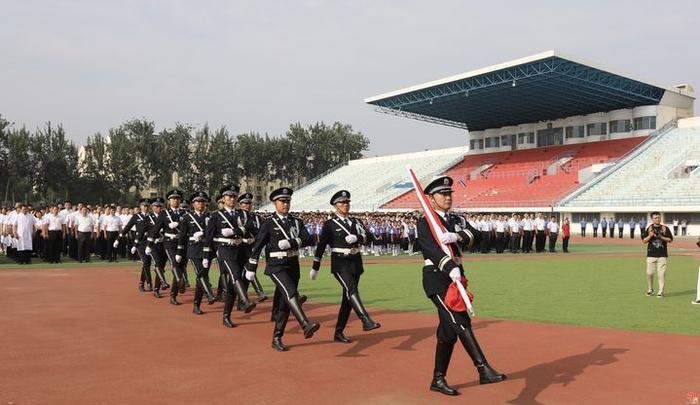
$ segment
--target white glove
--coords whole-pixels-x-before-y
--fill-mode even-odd
[[[245,278],[250,281],[253,281],[255,278],[255,272],[246,270],[245,273]]]
[[[151,248],[147,246],[145,249],[145,253],[146,255],[150,255],[152,253],[152,249]]]
[[[198,241],[199,240],[203,237],[204,233],[202,231],[198,231],[193,234],[193,238]]]
[[[442,244],[448,244],[457,242],[459,237],[457,233],[446,232],[441,234],[439,238]]]
[[[350,234],[345,237],[345,239],[346,243],[351,244],[356,243],[358,239],[356,235],[352,234]]]
[[[182,256],[180,255],[176,255],[175,258],[177,263],[180,263],[182,260]]]
[[[118,248],[119,242],[118,238],[117,240],[115,240],[113,244],[113,248]]]
[[[132,255],[135,254],[136,254],[137,250],[138,249],[134,246],[135,247],[132,247],[130,251]]]
[[[450,277],[452,281],[456,283],[461,282],[461,274],[459,268],[456,267],[450,271],[449,276]]]
[[[202,260],[202,265],[204,268],[208,268],[209,266],[209,260],[205,258],[205,259]]]
[[[178,227],[179,223],[180,222],[170,222],[169,225],[168,225],[170,229],[174,229]]]
[[[315,280],[317,276],[318,272],[317,270],[311,269],[309,275],[311,280]]]
[[[229,237],[234,235],[234,232],[232,228],[224,228],[221,230],[221,234],[225,237]]]
[[[290,244],[289,240],[285,239],[278,241],[278,248],[282,250],[287,250],[291,248],[291,244]]]

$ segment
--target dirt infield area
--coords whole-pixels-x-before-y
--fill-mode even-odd
[[[541,324],[476,318],[474,328],[492,364],[510,377],[504,384],[478,386],[476,372],[461,347],[456,348],[447,380],[461,391],[460,397],[447,397],[429,391],[434,353],[436,317],[432,314],[397,312],[374,309],[371,313],[384,326],[376,331],[362,334],[359,322],[353,319],[346,332],[357,340],[348,346],[331,340],[337,306],[315,305],[312,296],[305,306],[310,317],[322,323],[322,328],[311,340],[304,340],[296,324],[290,321],[285,341],[292,349],[284,354],[270,349],[272,325],[269,321],[269,301],[262,304],[248,316],[234,312],[235,330],[221,327],[221,303],[203,307],[208,313],[198,317],[191,313],[192,290],[182,297],[183,306],[176,307],[136,290],[136,277],[130,267],[48,270],[0,270],[0,405],[43,404],[498,404],[577,404],[581,403],[684,404],[689,393],[700,391],[700,382],[693,370],[700,361],[700,338],[694,337]]]

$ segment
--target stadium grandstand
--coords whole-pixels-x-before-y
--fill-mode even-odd
[[[455,208],[467,211],[498,212],[524,212],[539,211],[569,213],[574,221],[586,213],[608,216],[625,213],[632,215],[659,209],[665,212],[692,215],[700,211],[700,127],[697,119],[693,119],[694,89],[687,84],[667,87],[554,51],[550,51],[371,97],[364,100],[380,112],[468,130],[464,147],[354,160],[332,172],[301,187],[295,194],[294,210],[328,210],[328,200],[335,190],[347,187],[353,194],[353,211],[393,211],[418,209],[418,203],[411,189],[405,166],[411,164],[423,182],[438,174],[447,173],[455,179]],[[700,217],[690,222],[700,224]]]

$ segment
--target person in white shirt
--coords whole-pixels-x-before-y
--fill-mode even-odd
[[[59,263],[60,261],[64,238],[66,233],[66,228],[64,218],[69,218],[68,214],[62,217],[59,215],[58,206],[52,204],[49,208],[49,213],[44,218],[44,223],[43,225],[45,238],[47,239],[46,256],[46,260],[50,263]]]
[[[491,233],[492,229],[490,219],[488,215],[487,215],[478,223],[479,227],[478,228],[481,234],[481,253],[484,254],[489,253],[491,241]]]
[[[523,253],[532,253],[533,233],[533,223],[530,218],[530,213],[525,213],[522,222],[521,220],[521,225],[523,233],[523,244],[522,249]]]
[[[520,232],[520,216],[514,213],[508,222],[509,244],[511,253],[517,253],[520,248],[521,235]]]
[[[31,264],[31,255],[32,253],[34,232],[37,219],[29,211],[28,207],[24,204],[20,204],[20,213],[16,215],[15,221],[13,227],[13,232],[17,239],[17,256],[19,264]]]
[[[550,221],[547,226],[548,226],[549,244],[549,252],[554,254],[555,250],[556,244],[559,231],[559,225],[555,216],[552,216]]]
[[[74,235],[77,242],[77,254],[79,262],[83,263],[90,261],[90,250],[94,231],[96,224],[93,215],[89,213],[87,207],[82,207],[78,216],[74,218]]]
[[[537,217],[534,221],[535,230],[536,232],[536,236],[535,247],[536,253],[544,252],[545,248],[545,240],[546,242],[545,232],[546,222],[544,218],[543,214],[539,213],[538,212]]]
[[[496,244],[496,253],[503,253],[505,248],[505,234],[507,223],[503,215],[499,215],[497,220],[495,222]]]
[[[117,259],[117,252],[118,244],[117,239],[121,230],[122,226],[121,220],[119,216],[115,214],[115,206],[108,206],[106,209],[105,214],[101,220],[101,231],[106,243],[106,259],[110,262],[115,262]]]

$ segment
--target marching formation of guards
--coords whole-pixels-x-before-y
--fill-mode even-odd
[[[196,191],[190,196],[191,210],[182,209],[183,192],[176,189],[166,193],[167,202],[162,198],[140,200],[140,212],[132,216],[114,243],[115,248],[127,233],[133,230],[135,237],[131,254],[138,253],[142,263],[138,291],[151,291],[157,299],[162,291],[170,289],[170,304],[180,305],[177,296],[189,287],[186,268],[190,264],[196,276],[193,314],[203,315],[201,304],[205,295],[209,305],[224,300],[223,325],[229,329],[237,326],[231,318],[234,305],[247,314],[258,304],[248,297],[249,285],[253,286],[260,302],[268,299],[257,277],[261,255],[265,258],[264,272],[275,285],[271,317],[274,323],[271,347],[282,352],[290,350],[282,340],[290,314],[295,318],[307,339],[312,337],[321,325],[309,318],[302,306],[307,297],[299,293],[300,269],[299,250],[312,245],[312,240],[303,222],[289,213],[293,190],[287,186],[271,191],[270,198],[276,211],[265,219],[252,211],[252,194],[240,194],[236,185],[227,185],[221,189],[217,198],[219,210],[207,211],[210,200],[206,192]],[[507,377],[490,366],[473,332],[468,311],[454,308],[446,297],[452,283],[462,282],[464,272],[460,252],[480,243],[480,232],[462,217],[450,213],[453,179],[443,176],[434,180],[423,190],[446,231],[437,240],[424,217],[417,221],[415,249],[424,255],[423,284],[426,295],[436,307],[439,320],[433,378],[429,389],[448,395],[457,395],[458,391],[447,384],[446,376],[455,343],[460,341],[477,369],[480,383],[487,384],[503,381]],[[334,342],[352,343],[344,333],[349,318],[353,310],[361,322],[363,331],[370,331],[382,327],[371,318],[360,297],[359,284],[363,273],[362,248],[375,240],[374,235],[360,219],[350,216],[351,194],[346,190],[340,190],[331,197],[330,204],[335,210],[332,216],[323,223],[309,276],[312,281],[318,277],[324,252],[330,250],[330,271],[343,292],[334,333]],[[212,288],[209,272],[215,259],[220,273],[216,295]],[[167,282],[165,274],[168,264],[172,275],[171,285]],[[442,245],[448,246],[454,253],[453,257],[444,252]],[[151,267],[156,273],[153,281]]]

